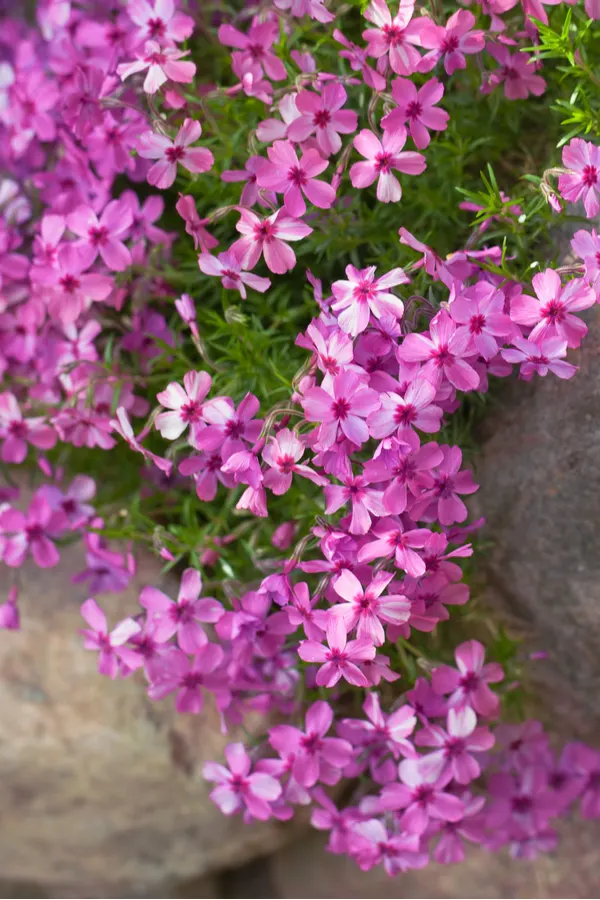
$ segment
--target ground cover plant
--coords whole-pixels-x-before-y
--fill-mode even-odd
[[[580,314],[599,301],[600,240],[592,224],[600,209],[600,33],[598,5],[487,0],[471,4],[369,0],[265,0],[260,3],[39,0],[29,20],[18,14],[0,19],[0,461],[0,557],[13,579],[0,619],[5,630],[19,629],[19,569],[26,562],[42,568],[58,565],[62,546],[84,541],[87,568],[71,575],[90,590],[82,609],[83,649],[96,652],[101,676],[145,679],[149,697],[191,716],[213,702],[231,739],[223,760],[205,765],[214,801],[226,815],[286,820],[308,805],[313,826],[329,832],[328,850],[349,855],[365,870],[381,863],[390,875],[436,862],[460,862],[466,841],[528,858],[556,846],[555,819],[573,811],[590,818],[600,813],[600,753],[575,741],[555,749],[538,721],[519,720],[522,652],[469,595],[476,576],[472,543],[482,522],[469,521],[465,500],[478,489],[468,465],[469,427],[494,379],[579,378],[567,354],[588,331]],[[148,584],[120,622],[108,624],[96,595],[126,588],[145,546],[181,579],[176,598]],[[563,222],[573,227],[572,260],[561,262],[553,235]],[[262,715],[265,733],[240,741],[247,714]]]

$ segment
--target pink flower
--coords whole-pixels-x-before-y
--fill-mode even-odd
[[[284,208],[290,216],[298,218],[306,213],[306,205],[302,196],[303,193],[313,205],[323,209],[329,209],[335,201],[335,190],[327,183],[315,178],[327,168],[328,164],[315,149],[304,151],[300,163],[292,142],[288,141],[276,141],[268,150],[269,161],[263,160],[257,172],[258,184],[262,187],[284,194]]]
[[[423,374],[439,385],[444,375],[457,390],[468,391],[475,390],[479,385],[479,374],[462,358],[470,355],[470,334],[458,333],[455,324],[447,311],[442,308],[430,322],[430,337],[414,333],[406,335],[397,352],[399,359],[409,362],[424,361]]]
[[[491,87],[504,82],[504,93],[507,99],[513,100],[520,99],[526,99],[530,93],[537,97],[544,93],[547,84],[542,77],[536,74],[536,63],[524,53],[517,52],[512,55],[506,45],[491,43],[487,43],[486,48],[487,52],[500,64],[500,68],[495,70],[491,76],[490,83]]]
[[[326,335],[322,334],[317,324],[313,322],[307,327],[306,334],[297,339],[298,344],[314,350],[317,358],[317,364],[324,374],[323,381],[321,385],[325,390],[329,390],[333,384],[333,380],[341,371],[352,363],[353,357],[353,342],[341,329],[336,329]]]
[[[0,629],[5,630],[20,630],[20,615],[18,605],[18,587],[14,584],[9,591],[7,601],[0,606]]]
[[[258,184],[257,175],[261,167],[265,162],[264,158],[256,155],[248,158],[246,162],[244,170],[227,170],[221,173],[221,179],[227,183],[246,182],[240,197],[240,205],[246,207],[251,207],[257,202],[263,207],[276,205],[276,198],[273,192],[259,191]]]
[[[1,392],[0,397],[0,438],[2,442],[1,458],[3,462],[19,464],[25,460],[27,453],[27,444],[45,450],[51,449],[56,443],[56,434],[53,428],[46,424],[44,417],[24,419],[18,403],[13,394],[9,392]]]
[[[461,819],[464,809],[462,801],[452,794],[443,790],[449,779],[438,779],[434,772],[424,771],[421,759],[405,759],[399,765],[398,770],[402,783],[387,784],[383,789],[381,796],[381,807],[385,810],[404,810],[399,820],[400,827],[411,834],[420,835],[424,833],[431,819],[445,821],[457,821]]]
[[[254,212],[240,208],[241,217],[235,228],[244,236],[235,242],[230,249],[235,255],[243,268],[253,269],[263,253],[268,268],[274,273],[282,274],[294,268],[296,261],[295,254],[286,242],[300,240],[312,233],[313,229],[300,220],[289,217],[281,209],[261,220]]]
[[[439,519],[440,523],[447,526],[458,522],[462,522],[467,518],[468,510],[458,494],[471,494],[477,491],[478,485],[474,483],[470,470],[459,471],[462,463],[462,454],[459,447],[445,445],[441,447],[443,458],[434,477],[434,484],[431,489],[424,491],[411,510],[411,514],[416,518],[420,518],[425,514],[430,503],[434,504],[432,515]]]
[[[418,149],[425,149],[430,143],[429,129],[440,131],[446,130],[449,116],[445,110],[436,108],[436,104],[440,101],[444,93],[444,86],[435,78],[431,79],[418,89],[413,82],[405,78],[396,78],[392,83],[392,96],[398,107],[383,117],[381,124],[385,131],[398,131],[408,120],[410,134],[415,144]]]
[[[306,713],[305,732],[288,725],[278,725],[269,729],[269,743],[281,755],[291,756],[293,760],[291,770],[292,777],[302,786],[308,788],[323,780],[328,784],[335,783],[341,775],[341,770],[352,760],[353,748],[349,742],[340,738],[325,737],[333,722],[333,711],[330,705],[323,701],[317,701],[310,706]]]
[[[321,423],[319,430],[319,446],[326,450],[334,445],[340,432],[359,447],[369,439],[369,431],[365,421],[368,415],[378,408],[379,400],[377,392],[365,387],[363,382],[354,373],[344,370],[333,379],[333,383],[328,391],[318,387],[310,388],[301,401],[307,421]]]
[[[418,375],[408,386],[403,397],[394,391],[385,392],[380,395],[381,408],[368,417],[367,423],[371,436],[378,439],[383,438],[395,433],[399,440],[409,440],[414,428],[433,434],[439,430],[442,411],[439,407],[433,404],[437,391],[435,385],[424,376]]]
[[[469,706],[459,710],[452,708],[448,711],[446,730],[437,725],[429,724],[416,736],[416,745],[440,748],[420,759],[421,769],[433,772],[437,778],[449,775],[459,784],[465,785],[479,777],[482,769],[474,753],[481,753],[490,749],[495,743],[494,735],[486,728],[477,727],[477,716]]]
[[[93,478],[85,475],[76,475],[64,493],[57,485],[45,484],[39,490],[54,510],[62,510],[66,517],[72,529],[77,528],[90,520],[94,515],[94,507],[87,502],[95,497],[96,489],[96,484]]]
[[[433,486],[434,480],[430,471],[443,461],[443,452],[435,442],[428,442],[416,451],[411,451],[410,446],[396,443],[391,448],[382,450],[378,457],[367,462],[365,466],[365,473],[373,480],[389,481],[383,496],[383,501],[386,512],[397,515],[405,511],[409,503],[409,493],[417,498],[423,490]]]
[[[362,639],[347,642],[346,628],[342,618],[332,616],[328,624],[326,633],[328,648],[319,643],[309,640],[299,642],[298,653],[301,659],[307,662],[322,664],[316,675],[316,684],[330,688],[335,686],[342,677],[349,683],[361,687],[367,687],[370,683],[355,663],[373,659],[376,651],[372,643]]]
[[[321,643],[329,618],[329,611],[313,608],[320,598],[318,596],[311,599],[310,592],[306,583],[301,582],[294,585],[292,601],[286,608],[290,623],[295,629],[302,626],[308,639]]]
[[[335,18],[334,14],[326,9],[323,5],[323,0],[274,0],[276,7],[283,10],[289,10],[290,14],[297,17],[308,15],[312,18],[322,23],[327,23],[331,21]]]
[[[193,455],[183,460],[179,465],[179,471],[181,475],[193,477],[197,495],[200,500],[211,502],[215,498],[219,481],[230,489],[234,483],[233,478],[222,471],[223,459],[220,450],[212,452],[205,452],[200,455]]]
[[[233,290],[238,290],[243,299],[247,298],[246,285],[261,293],[267,291],[271,285],[270,279],[255,275],[244,270],[234,253],[230,250],[219,254],[217,258],[208,253],[201,253],[198,258],[199,267],[205,275],[221,277],[223,288]]]
[[[224,658],[224,653],[221,647],[205,640],[200,651],[190,659],[187,654],[175,649],[164,656],[152,668],[152,681],[148,690],[149,697],[154,700],[162,699],[177,690],[175,706],[178,713],[200,714],[204,705],[204,689],[216,693],[227,694],[226,680],[215,671],[221,664]],[[192,646],[193,642],[189,641],[188,646]]]
[[[307,465],[299,463],[305,448],[295,433],[286,428],[279,431],[276,436],[272,436],[263,450],[262,457],[270,468],[264,477],[264,485],[272,490],[274,494],[279,495],[286,493],[291,486],[293,473],[306,477],[314,483],[323,486],[330,484],[328,479],[316,473]]]
[[[535,275],[532,282],[537,298],[522,294],[515,297],[511,303],[511,319],[520,324],[533,327],[529,335],[529,341],[540,342],[547,337],[555,337],[565,341],[569,347],[575,348],[580,346],[581,341],[587,332],[587,327],[583,321],[571,313],[591,307],[596,303],[596,295],[594,289],[582,279],[573,279],[563,287],[558,273],[550,268]]]
[[[560,378],[568,380],[575,374],[578,368],[564,359],[567,353],[567,342],[557,337],[547,337],[537,342],[520,338],[513,338],[512,347],[501,350],[501,357],[508,362],[520,364],[520,377],[524,380],[530,380],[535,372],[542,377],[551,372]]]
[[[192,33],[194,26],[194,20],[189,16],[175,9],[175,0],[154,0],[153,6],[146,0],[127,0],[127,11],[130,17],[140,30],[140,39],[150,39],[166,43],[185,41]]]
[[[156,625],[155,638],[161,644],[176,634],[180,648],[188,653],[201,652],[208,639],[199,622],[214,623],[220,619],[224,611],[221,603],[211,597],[200,598],[202,587],[202,577],[197,570],[189,568],[183,572],[180,588],[176,602],[155,587],[149,586],[142,588],[139,599],[140,605],[148,611]]]
[[[142,454],[144,458],[150,461],[168,476],[172,468],[172,461],[159,457],[143,447],[135,436],[126,411],[124,407],[118,407],[116,411],[116,419],[110,421],[110,425],[113,430],[120,434],[133,450]]]
[[[281,60],[271,50],[272,46],[279,37],[279,26],[277,18],[260,23],[254,19],[247,35],[228,24],[221,25],[218,32],[219,41],[224,45],[234,47],[242,52],[233,56],[240,56],[244,62],[258,64],[268,78],[275,81],[284,80],[287,76],[286,70]]]
[[[414,550],[423,548],[432,533],[427,529],[421,528],[405,530],[398,519],[385,519],[374,528],[373,533],[375,539],[363,544],[358,553],[359,562],[371,562],[376,559],[381,558],[393,557],[396,567],[404,570],[409,575],[416,578],[421,577],[425,572],[426,568],[422,557]]]
[[[401,268],[395,268],[379,278],[375,278],[376,266],[360,270],[349,264],[346,268],[347,281],[341,280],[333,283],[332,289],[335,299],[332,305],[333,312],[338,313],[338,322],[343,331],[355,337],[366,329],[372,313],[378,320],[387,315],[399,320],[402,316],[404,309],[403,302],[388,289],[397,285],[409,283],[409,279]]]
[[[368,54],[378,59],[378,71],[384,71],[387,54],[393,72],[399,75],[410,75],[417,70],[421,57],[414,45],[420,45],[423,22],[417,20],[411,21],[415,6],[414,0],[400,0],[397,16],[392,17],[386,0],[371,0],[364,14],[366,19],[377,27],[364,30],[362,35],[368,44]]]
[[[204,173],[212,167],[214,161],[213,154],[207,148],[196,148],[188,149],[190,144],[198,140],[202,132],[201,123],[186,118],[174,141],[167,137],[150,131],[146,132],[140,136],[139,141],[138,153],[143,158],[157,160],[148,171],[147,178],[149,183],[161,189],[165,189],[171,186],[175,180],[178,162],[191,173]]]
[[[319,150],[327,157],[338,152],[342,145],[340,134],[350,134],[356,130],[358,118],[354,111],[341,109],[347,98],[346,90],[339,83],[328,83],[323,89],[321,95],[305,90],[301,91],[296,98],[296,107],[300,114],[288,126],[287,137],[294,142],[302,142],[308,139],[311,134],[315,134]]]
[[[432,688],[440,695],[450,694],[447,701],[450,708],[462,709],[469,706],[482,716],[494,718],[499,708],[499,697],[488,688],[488,683],[495,683],[503,680],[504,674],[502,667],[496,663],[484,664],[485,650],[480,642],[473,640],[460,644],[455,651],[457,670],[447,665],[438,666],[432,673]]]
[[[347,632],[357,628],[357,638],[363,638],[376,646],[381,646],[385,641],[385,632],[381,621],[394,625],[400,625],[409,620],[411,603],[404,595],[388,595],[380,596],[394,577],[394,573],[378,572],[365,590],[356,576],[349,569],[344,569],[333,583],[334,590],[346,602],[333,607],[330,611],[330,615],[338,615],[343,619]]]
[[[236,743],[226,746],[225,755],[230,769],[216,763],[206,763],[203,768],[203,776],[206,780],[217,782],[218,786],[211,792],[210,797],[225,815],[231,815],[245,808],[251,817],[264,821],[271,817],[272,812],[270,804],[278,799],[281,794],[281,786],[275,778],[263,772],[251,772],[252,763],[242,743]]]
[[[84,649],[99,651],[98,666],[99,673],[114,679],[119,672],[119,661],[118,652],[120,647],[141,630],[140,625],[130,618],[123,619],[110,633],[108,630],[106,616],[94,599],[90,598],[81,605],[81,614],[90,627],[80,631],[84,638]]]
[[[599,194],[600,190],[600,148],[592,143],[579,138],[574,138],[563,148],[562,157],[563,166],[570,171],[559,176],[558,185],[561,195],[568,201],[574,203],[582,200],[587,218],[595,218],[600,210]]]
[[[114,280],[109,276],[94,272],[86,272],[87,266],[68,245],[63,248],[65,252],[59,252],[57,264],[53,267],[39,266],[33,267],[31,277],[33,282],[48,288],[48,307],[51,317],[65,325],[75,322],[91,301],[105,301],[114,287]]]
[[[352,734],[352,742],[356,745],[357,739],[368,746],[383,744],[396,760],[401,754],[410,758],[416,754],[414,748],[408,737],[414,731],[417,721],[413,708],[409,705],[403,705],[387,716],[382,712],[379,697],[376,692],[368,692],[362,708],[368,719],[344,719],[339,733]]]
[[[156,41],[150,40],[145,44],[143,52],[135,61],[118,64],[117,73],[123,81],[131,75],[147,69],[148,71],[144,81],[143,88],[146,93],[153,94],[168,80],[180,83],[192,83],[196,70],[196,63],[180,60],[190,54],[189,50],[184,51],[169,47],[161,47]]]
[[[248,393],[239,404],[237,411],[231,399],[227,397],[217,397],[208,401],[203,408],[203,418],[209,427],[196,433],[196,441],[200,449],[209,450],[221,447],[225,459],[240,450],[244,449],[240,442],[244,440],[252,444],[258,439],[262,426],[262,420],[253,419],[260,406],[258,399],[253,394]]]
[[[156,418],[155,423],[162,436],[170,440],[176,440],[184,432],[189,424],[193,431],[201,421],[202,411],[202,402],[210,390],[212,383],[212,378],[207,372],[189,372],[184,375],[184,388],[178,382],[171,382],[165,390],[157,394],[157,401],[170,411],[160,413]]]
[[[333,32],[333,36],[336,41],[344,46],[347,49],[339,51],[339,56],[348,60],[353,71],[361,71],[363,79],[366,85],[377,91],[384,91],[387,83],[385,78],[374,70],[367,62],[368,51],[355,44],[345,37],[341,31],[336,28]]]
[[[445,26],[436,25],[430,20],[421,32],[421,45],[430,50],[420,62],[418,68],[418,72],[428,72],[432,70],[442,57],[446,74],[451,75],[457,70],[466,68],[465,54],[473,54],[483,51],[485,44],[485,32],[481,30],[472,30],[475,23],[475,16],[469,11],[461,9],[451,15]]]
[[[369,186],[377,179],[377,198],[382,202],[396,202],[401,199],[402,191],[400,183],[392,173],[394,169],[410,175],[419,175],[426,169],[425,157],[421,154],[413,151],[401,151],[407,139],[407,130],[400,125],[393,132],[385,131],[381,142],[369,129],[363,129],[354,140],[354,147],[368,161],[355,163],[350,170],[350,177],[353,187],[361,189]]]
[[[591,231],[581,230],[575,232],[571,245],[573,252],[584,261],[586,278],[593,282],[597,281],[600,274],[600,237],[594,227]]]
[[[8,567],[20,567],[30,551],[37,566],[41,568],[49,568],[58,564],[60,556],[53,540],[69,527],[63,511],[54,510],[39,491],[32,497],[27,513],[11,508],[6,509],[0,513],[0,534],[4,535],[5,543],[2,559]]]
[[[382,491],[369,488],[370,480],[364,475],[353,476],[351,471],[345,475],[340,474],[343,485],[330,485],[324,489],[326,501],[326,511],[328,515],[336,512],[344,505],[351,501],[352,513],[349,529],[351,534],[366,534],[371,526],[371,514],[380,517],[385,515],[385,511],[382,501],[383,495]]]
[[[364,821],[360,821],[352,825],[352,834],[360,839],[360,844],[356,855],[357,863],[362,870],[366,871],[381,863],[384,870],[388,876],[392,877],[408,870],[424,868],[429,860],[428,854],[420,850],[421,844],[418,834],[389,834],[384,824],[379,819],[369,819]]]
[[[73,245],[82,260],[84,268],[88,268],[96,259],[99,254],[108,268],[114,271],[124,271],[131,263],[131,253],[122,240],[129,230],[133,220],[131,208],[120,200],[113,200],[107,204],[99,220],[91,207],[82,205],[67,217],[67,223],[70,230],[82,239]]]
[[[449,311],[452,318],[460,327],[456,330],[458,335],[469,334],[472,348],[486,360],[494,358],[498,352],[498,338],[505,337],[511,333],[511,319],[504,313],[505,299],[503,292],[498,290],[491,284],[481,281],[477,284],[461,291],[450,298]]]
[[[192,196],[180,194],[179,199],[175,205],[176,210],[186,223],[185,232],[193,237],[195,250],[199,247],[204,254],[218,246],[219,241],[211,235],[204,226],[210,221],[207,219],[200,219],[197,212],[195,200]]]

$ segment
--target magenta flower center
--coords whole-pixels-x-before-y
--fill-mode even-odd
[[[394,158],[392,154],[383,152],[376,155],[374,165],[377,172],[386,174],[390,173]]]
[[[350,411],[350,403],[344,398],[339,398],[332,403],[332,409],[333,415],[335,419],[341,420],[345,419]]]
[[[44,531],[42,526],[38,523],[34,523],[26,526],[25,530],[27,537],[29,543],[42,539],[44,535]]]
[[[455,758],[461,755],[465,749],[465,743],[464,739],[456,737],[452,737],[445,743],[445,755],[449,758]]]
[[[552,300],[543,308],[542,313],[544,317],[554,324],[558,324],[564,321],[565,315],[564,305],[560,301]]]
[[[30,99],[26,99],[22,101],[21,106],[24,113],[29,116],[34,115],[36,111],[36,107],[34,101]]]
[[[454,489],[454,479],[449,476],[442,476],[436,480],[435,490],[438,497],[449,498],[452,496]]]
[[[483,330],[485,326],[486,322],[486,316],[479,314],[472,317],[470,321],[470,332],[473,334],[480,334]]]
[[[274,238],[274,231],[271,223],[266,220],[254,227],[254,235],[256,240],[265,243],[270,243]]]
[[[193,604],[188,600],[183,599],[169,608],[169,617],[180,624],[190,624],[194,619],[194,609]]]
[[[147,20],[147,25],[149,34],[152,39],[155,39],[164,35],[166,30],[166,26],[164,22],[159,18],[156,18]]]
[[[76,501],[71,498],[68,498],[63,501],[61,505],[63,510],[67,515],[72,515],[76,513],[77,507]]]
[[[331,649],[328,655],[328,660],[341,667],[345,665],[347,659],[347,655],[344,651],[337,649]]]
[[[15,420],[10,422],[8,430],[11,435],[12,436],[19,439],[24,440],[27,436],[28,431],[27,426],[22,420]]]
[[[373,286],[371,281],[362,281],[354,288],[353,295],[358,302],[367,302],[373,298]]]
[[[221,273],[221,278],[227,278],[237,283],[241,281],[238,273],[230,269],[223,269]]]
[[[277,463],[279,470],[283,473],[288,473],[292,472],[295,464],[294,458],[288,455],[277,458]]]
[[[307,176],[300,166],[297,165],[289,169],[288,174],[288,180],[298,187],[301,187],[307,184],[308,180]]]
[[[222,459],[220,453],[215,453],[207,460],[206,467],[207,471],[212,472],[219,470],[222,464]]]
[[[504,79],[511,80],[519,80],[520,76],[519,72],[511,66],[505,66],[501,68],[501,75]]]
[[[459,46],[459,40],[455,35],[449,35],[444,38],[440,48],[443,53],[449,53],[453,52],[457,50]]]
[[[416,464],[411,460],[405,457],[404,459],[393,468],[393,475],[401,481],[405,482],[415,477],[417,472]]]
[[[108,229],[104,226],[99,226],[90,228],[88,234],[90,242],[93,246],[99,247],[107,243],[109,234]]]
[[[230,781],[230,787],[237,793],[245,793],[248,788],[248,783],[244,777],[240,775],[232,775]]]
[[[300,744],[306,753],[310,755],[315,755],[321,750],[323,743],[320,735],[312,732],[307,734],[301,739]]]
[[[531,811],[533,804],[532,797],[525,795],[517,795],[512,798],[511,804],[515,813],[521,814],[525,814]]]
[[[370,611],[372,605],[371,600],[366,594],[363,596],[359,596],[355,599],[355,603],[357,604],[361,611]]]
[[[405,537],[403,532],[398,531],[391,534],[388,539],[389,544],[394,547],[406,547]]]
[[[176,163],[184,158],[186,154],[186,148],[182,146],[175,146],[167,148],[165,152],[165,158],[171,163]]]
[[[454,356],[449,350],[448,345],[440,345],[436,349],[432,355],[432,358],[435,359],[438,366],[441,366],[445,364],[450,363],[454,360]]]
[[[587,165],[583,168],[582,177],[583,183],[588,187],[592,187],[597,184],[598,178],[598,172],[595,166]]]
[[[80,287],[80,281],[74,275],[68,274],[60,278],[60,283],[62,287],[64,292],[68,294],[72,294],[76,292]]]
[[[416,788],[414,795],[414,801],[422,806],[426,806],[433,799],[434,791],[432,787],[428,785],[421,785]]]
[[[418,413],[414,406],[410,404],[402,405],[398,404],[394,412],[394,421],[396,424],[409,425],[416,420]]]
[[[325,370],[331,374],[336,375],[340,370],[338,363],[336,359],[328,356],[329,357],[321,357],[321,362]]]
[[[183,689],[193,690],[198,689],[203,683],[203,677],[202,673],[192,671],[187,673],[181,678],[180,685]]]
[[[411,118],[416,118],[421,115],[423,109],[421,104],[417,101],[411,101],[408,105],[406,109],[406,115]]]
[[[390,47],[395,47],[404,42],[404,29],[401,28],[395,25],[385,25],[382,29],[383,34],[387,42]]]
[[[201,405],[194,400],[190,400],[187,404],[183,405],[180,410],[180,415],[183,421],[190,423],[198,421],[200,417],[201,409]]]
[[[247,47],[247,50],[253,59],[257,61],[262,59],[265,55],[265,49],[261,44],[255,43],[251,44]]]
[[[240,438],[243,434],[245,425],[236,418],[227,421],[225,428],[225,432],[228,437],[235,438]]]
[[[322,109],[315,112],[313,119],[313,123],[316,127],[321,128],[326,128],[329,124],[331,120],[331,115],[329,111],[325,109]]]

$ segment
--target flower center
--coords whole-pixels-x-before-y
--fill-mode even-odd
[[[377,172],[386,174],[390,173],[393,160],[392,154],[383,152],[376,155],[374,164]]]
[[[332,405],[332,411],[335,418],[341,420],[346,418],[350,410],[350,403],[344,398],[338,398]]]
[[[107,228],[104,226],[90,228],[88,234],[90,242],[93,246],[99,247],[107,243],[109,233]]]
[[[479,687],[480,683],[480,679],[478,675],[473,672],[466,673],[461,679],[459,683],[460,685],[466,693],[472,693]]]
[[[166,29],[165,23],[159,18],[149,19],[147,23],[148,30],[150,37],[154,39],[158,37],[162,37],[165,33]]]
[[[322,109],[317,111],[314,115],[313,119],[313,123],[316,127],[321,128],[326,128],[329,124],[331,120],[331,115],[329,111],[325,109]]]
[[[198,421],[200,417],[201,406],[197,402],[193,400],[181,407],[180,412],[180,416],[184,421],[189,423]]]
[[[584,183],[587,187],[591,187],[597,184],[598,178],[598,172],[595,166],[588,165],[584,167],[582,174],[582,178]]]
[[[416,118],[421,115],[422,111],[422,105],[417,101],[411,101],[408,105],[406,109],[406,115],[412,118]]]
[[[309,733],[302,738],[300,742],[301,745],[307,754],[313,755],[318,753],[322,746],[322,740],[319,734]]]
[[[533,805],[531,796],[522,795],[518,795],[512,798],[512,807],[515,813],[525,814],[531,811]]]
[[[262,242],[269,242],[273,240],[273,229],[271,223],[264,221],[256,226],[255,225],[254,231],[255,239]]]
[[[308,179],[304,171],[299,166],[295,166],[289,169],[288,176],[288,180],[297,186],[300,187],[308,183]]]
[[[60,283],[62,287],[64,292],[68,294],[72,294],[79,289],[80,285],[80,281],[73,275],[67,274],[60,279]]]
[[[292,472],[295,464],[295,460],[291,456],[287,455],[279,458],[278,461],[278,466],[279,470],[283,473],[288,473]]]
[[[443,366],[444,364],[452,362],[454,358],[453,354],[450,352],[447,345],[441,345],[434,351],[433,358],[435,359],[438,366]]]
[[[394,47],[404,42],[404,29],[394,25],[385,25],[382,29],[383,34],[389,46]]]
[[[26,438],[28,429],[25,423],[21,420],[17,420],[10,422],[8,431],[9,430],[10,434],[14,437],[22,440]]]
[[[40,540],[44,535],[43,527],[37,523],[27,525],[25,530],[26,532],[27,538],[30,543],[34,541]]]
[[[459,39],[455,36],[451,35],[446,37],[443,41],[440,49],[441,49],[443,53],[449,53],[453,52],[457,50],[459,46]]]
[[[173,146],[166,149],[165,154],[165,158],[171,163],[176,163],[184,158],[186,154],[186,150],[185,147],[179,146]]]
[[[410,425],[417,417],[417,410],[410,404],[406,404],[405,406],[398,404],[394,413],[394,423],[401,425]]]
[[[485,326],[486,322],[485,316],[479,314],[472,317],[470,321],[470,332],[474,334],[480,334]]]

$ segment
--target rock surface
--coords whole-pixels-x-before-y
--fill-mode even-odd
[[[142,677],[113,682],[96,674],[94,654],[83,650],[78,630],[83,624],[78,610],[86,595],[86,586],[70,584],[70,575],[84,568],[81,548],[73,545],[65,550],[58,568],[44,571],[30,565],[20,569],[22,632],[0,632],[0,872],[3,880],[39,885],[46,895],[64,897],[157,896],[174,883],[250,859],[279,846],[287,830],[281,826],[248,827],[238,818],[225,818],[207,797],[211,787],[200,776],[203,761],[221,758],[224,745],[233,738],[221,735],[218,716],[211,706],[199,717],[175,714],[170,697],[158,704],[147,700]],[[112,624],[134,609],[141,585],[161,582],[158,563],[150,557],[141,559],[136,578],[125,594],[99,597]],[[7,596],[9,572],[4,566],[0,570],[0,595]]]
[[[570,360],[581,368],[571,382],[550,376],[530,383],[516,382],[505,385],[487,419],[489,431],[476,467],[476,479],[482,487],[476,496],[478,512],[487,518],[486,536],[493,544],[488,556],[479,562],[488,585],[488,603],[510,613],[532,635],[532,646],[549,654],[548,660],[530,664],[530,670],[543,689],[540,694],[566,738],[570,728],[583,738],[600,739],[600,554],[600,308],[595,306],[587,320],[590,330],[580,350],[570,353]]]

